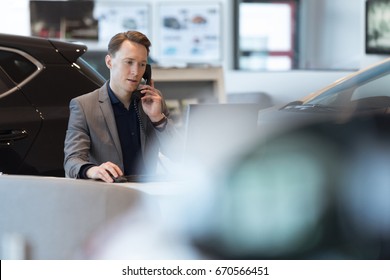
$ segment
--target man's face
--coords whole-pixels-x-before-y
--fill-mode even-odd
[[[121,46],[119,50],[113,55],[106,55],[106,64],[110,71],[110,85],[115,93],[120,94],[126,93],[130,93],[136,90],[141,80],[146,68],[147,60],[147,50],[143,45],[136,43],[128,41],[124,41]]]

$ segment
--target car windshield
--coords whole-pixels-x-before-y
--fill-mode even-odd
[[[83,73],[91,80],[92,80],[96,83],[101,85],[105,82],[105,78],[95,69],[86,61],[81,57],[80,56],[77,60],[77,64],[80,68]]]
[[[314,109],[323,110],[341,110],[347,108],[357,108],[361,110],[368,109],[376,109],[390,107],[390,60],[383,61],[384,62],[353,74],[337,82],[326,90],[323,90],[301,102],[295,102],[291,103],[285,107],[290,109],[295,108],[309,107]]]

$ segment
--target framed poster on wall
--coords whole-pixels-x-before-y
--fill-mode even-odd
[[[185,3],[167,2],[165,3],[160,3],[158,7],[158,46],[158,61],[163,64],[170,63],[209,63],[216,64],[222,60],[221,53],[222,32],[221,31],[221,3]]]
[[[131,30],[136,30],[143,33],[150,38],[150,9],[148,4],[142,3],[114,2],[116,1],[111,2],[96,2],[94,12],[94,17],[98,20],[99,26],[98,35],[99,33],[99,45],[103,46],[107,46],[108,43],[112,36],[120,32]]]
[[[389,20],[390,8],[390,0],[367,0],[365,10],[365,25],[366,29],[365,36],[365,50],[367,54],[390,54],[390,24]]]

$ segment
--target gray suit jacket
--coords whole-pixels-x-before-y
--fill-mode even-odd
[[[64,152],[65,156],[64,161],[64,165],[66,177],[77,178],[81,167],[85,164],[92,164],[99,165],[107,161],[111,161],[124,170],[122,152],[114,115],[107,89],[107,81],[102,87],[94,91],[70,100],[70,117],[66,134]],[[140,130],[142,153],[146,168],[145,173],[154,173],[156,169],[159,151],[171,158],[176,155],[178,146],[174,144],[180,137],[171,120],[169,118],[166,128],[162,131],[155,129],[147,115],[143,112],[141,103],[138,107],[142,124]],[[168,111],[165,104],[163,104],[163,112],[168,116]]]

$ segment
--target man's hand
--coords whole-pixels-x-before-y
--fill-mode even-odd
[[[141,93],[145,94],[144,95],[141,99],[144,112],[146,113],[152,122],[158,122],[162,117],[162,95],[160,91],[155,88],[154,87],[154,81],[152,80],[150,85],[142,85],[142,87],[140,87]]]
[[[123,174],[123,173],[119,167],[115,164],[111,162],[106,162],[98,166],[94,166],[88,169],[86,173],[87,177],[93,179],[99,179],[104,181],[110,183],[114,182],[112,176],[116,178],[116,177],[124,175]]]

